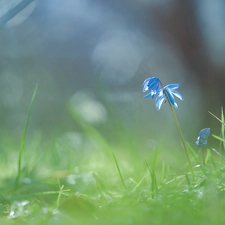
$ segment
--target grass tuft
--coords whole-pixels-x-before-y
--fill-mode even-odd
[[[152,197],[154,198],[155,193],[158,191],[158,185],[156,173],[156,166],[158,155],[158,151],[156,150],[154,154],[153,161],[153,166],[151,170],[151,168],[146,160],[145,159],[145,163],[150,174],[151,178],[151,187]]]

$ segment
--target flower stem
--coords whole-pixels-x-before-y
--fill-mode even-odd
[[[202,154],[203,164],[205,167],[205,157],[204,150],[205,149],[201,148]]]
[[[166,92],[165,90],[164,93],[166,96],[167,100],[169,103],[170,107],[172,111],[172,113],[174,117],[178,131],[179,131],[180,137],[183,145],[183,149],[184,148],[188,163],[189,164],[192,176],[192,180],[194,181],[194,174],[190,159],[189,157],[187,148],[184,138],[179,122],[174,109],[172,105]]]

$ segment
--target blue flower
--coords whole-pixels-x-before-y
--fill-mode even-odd
[[[183,101],[184,100],[182,95],[177,91],[174,89],[177,89],[179,86],[179,84],[168,84],[170,85],[166,85],[162,90],[161,88],[156,99],[156,109],[159,111],[163,103],[165,103],[167,99],[169,100],[172,105],[176,108],[178,108],[178,106],[175,100],[174,96],[175,96],[181,100]]]
[[[208,141],[207,139],[208,139],[210,132],[210,128],[205,128],[201,130],[197,139],[196,144],[198,147],[205,147],[207,145]]]
[[[161,81],[156,77],[151,77],[149,78],[148,78],[143,82],[142,87],[143,85],[143,90],[142,92],[150,91],[151,92],[144,96],[144,98],[152,97],[151,98],[153,99],[159,92],[161,88]]]

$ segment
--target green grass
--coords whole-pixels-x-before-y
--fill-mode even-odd
[[[27,132],[29,122],[32,108],[34,101],[37,91],[38,87],[38,84],[36,84],[33,94],[30,104],[27,118],[23,133],[20,146],[18,160],[18,168],[16,180],[15,185],[15,187],[17,187],[19,182],[21,172],[21,168],[22,156],[25,144]]]
[[[224,149],[207,149],[205,153],[205,165],[203,165],[201,152],[196,151],[195,145],[187,144],[194,175],[194,181],[188,164],[178,155],[184,152],[180,149],[179,154],[173,149],[168,149],[167,145],[160,145],[153,151],[146,154],[146,150],[139,138],[130,134],[128,130],[121,132],[124,136],[119,138],[118,142],[108,140],[104,133],[83,120],[78,114],[72,114],[80,132],[71,132],[46,141],[38,131],[26,139],[29,120],[31,113],[31,106],[35,104],[34,99],[37,89],[36,87],[28,112],[28,116],[24,130],[18,156],[17,146],[6,135],[1,137],[1,144],[0,173],[1,180],[0,187],[0,224],[56,225],[75,224],[161,224],[186,224],[207,225],[225,224],[224,210],[225,204],[225,158]],[[221,115],[221,136],[213,135],[224,145],[224,118],[222,110]],[[176,144],[181,148],[179,139]],[[128,139],[130,142],[124,145]]]

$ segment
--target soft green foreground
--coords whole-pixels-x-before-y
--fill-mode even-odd
[[[212,151],[208,150],[206,167],[201,165],[201,154],[195,158],[190,151],[195,174],[194,182],[188,170],[188,166],[185,161],[175,160],[171,165],[167,164],[167,157],[179,157],[171,150],[161,147],[147,154],[138,153],[138,149],[120,149],[121,142],[111,147],[97,131],[90,126],[85,126],[83,134],[79,133],[69,133],[60,138],[56,138],[47,143],[43,144],[41,134],[37,133],[27,141],[27,145],[24,151],[20,183],[15,187],[18,151],[12,151],[13,144],[6,137],[1,145],[1,187],[0,224],[55,224],[151,224],[194,224],[198,225],[225,224],[224,210],[225,204],[225,190],[224,168],[225,158]],[[180,154],[184,153],[182,147]]]
[[[222,140],[219,150],[211,149],[205,150],[206,166],[202,165],[202,156],[200,151],[188,145],[189,154],[194,173],[190,173],[188,164],[185,159],[185,153],[181,146],[180,140],[165,140],[160,144],[156,144],[152,139],[148,148],[143,143],[142,135],[137,132],[141,130],[132,122],[133,129],[129,129],[126,125],[122,125],[118,117],[108,125],[112,128],[106,132],[104,127],[96,128],[87,122],[78,113],[73,112],[73,117],[76,122],[75,131],[65,133],[47,138],[43,137],[43,133],[36,131],[31,133],[24,131],[20,148],[17,141],[12,141],[10,134],[2,133],[0,140],[0,224],[56,225],[77,224],[128,224],[169,224],[208,225],[225,224],[224,210],[225,206],[225,178],[224,133],[224,125],[221,132]],[[169,146],[177,146],[177,150]],[[117,130],[116,135],[111,129]],[[221,119],[223,124],[224,120],[222,115]],[[26,144],[24,149],[25,140],[26,136]],[[21,157],[18,161],[19,153]]]

